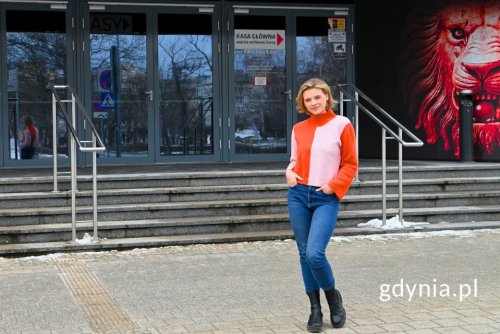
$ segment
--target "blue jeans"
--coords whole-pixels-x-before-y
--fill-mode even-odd
[[[328,290],[334,287],[335,281],[332,269],[325,255],[325,251],[336,225],[340,202],[335,195],[329,195],[316,191],[317,187],[298,184],[293,187],[289,187],[288,196],[288,208],[291,224],[295,237],[299,253],[301,269],[306,292],[311,292],[319,289]]]

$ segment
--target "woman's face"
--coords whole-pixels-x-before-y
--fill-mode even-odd
[[[303,92],[303,98],[304,104],[308,111],[312,115],[318,115],[322,114],[326,112],[326,105],[328,100],[328,96],[324,93],[322,89],[318,88],[311,88]]]

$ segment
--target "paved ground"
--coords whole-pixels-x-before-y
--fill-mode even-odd
[[[307,299],[303,291],[295,245],[291,240],[280,241],[172,247],[121,252],[58,254],[40,257],[20,258],[0,258],[0,333],[279,333],[305,333],[308,310]],[[439,333],[500,333],[500,230],[478,230],[401,235],[342,237],[332,239],[327,253],[334,263],[339,288],[343,293],[348,319],[343,329],[332,329],[329,323],[325,324],[325,333],[399,333],[416,334]],[[327,307],[323,312],[328,319]]]

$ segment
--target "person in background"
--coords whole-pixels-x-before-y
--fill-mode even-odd
[[[348,190],[358,168],[354,129],[349,119],[334,113],[333,108],[334,102],[331,89],[322,79],[312,78],[302,84],[296,98],[298,113],[306,113],[309,117],[295,125],[292,132],[290,163],[286,170],[286,179],[289,187],[288,196],[288,208],[291,225],[297,243],[304,286],[311,305],[311,311],[307,325],[308,332],[321,332],[323,327],[320,299],[320,289],[323,289],[329,306],[331,323],[334,328],[341,328],[347,319],[340,292],[336,288],[336,283],[331,266],[325,254],[326,248],[336,226],[340,201]]]
[[[34,157],[36,150],[39,146],[39,133],[38,129],[34,124],[32,116],[27,115],[22,118],[22,122],[24,123],[25,127],[21,134],[21,136],[19,144],[21,156],[21,159],[31,159]]]

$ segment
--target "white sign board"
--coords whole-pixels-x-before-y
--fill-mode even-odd
[[[328,31],[328,40],[329,42],[340,43],[345,43],[346,41],[346,32],[344,31],[340,31],[332,29],[331,29],[329,30]]]
[[[235,29],[235,49],[285,49],[285,30],[261,30],[239,29]]]
[[[17,70],[17,69],[12,69],[8,71],[8,91],[10,92],[19,90],[18,89]]]

